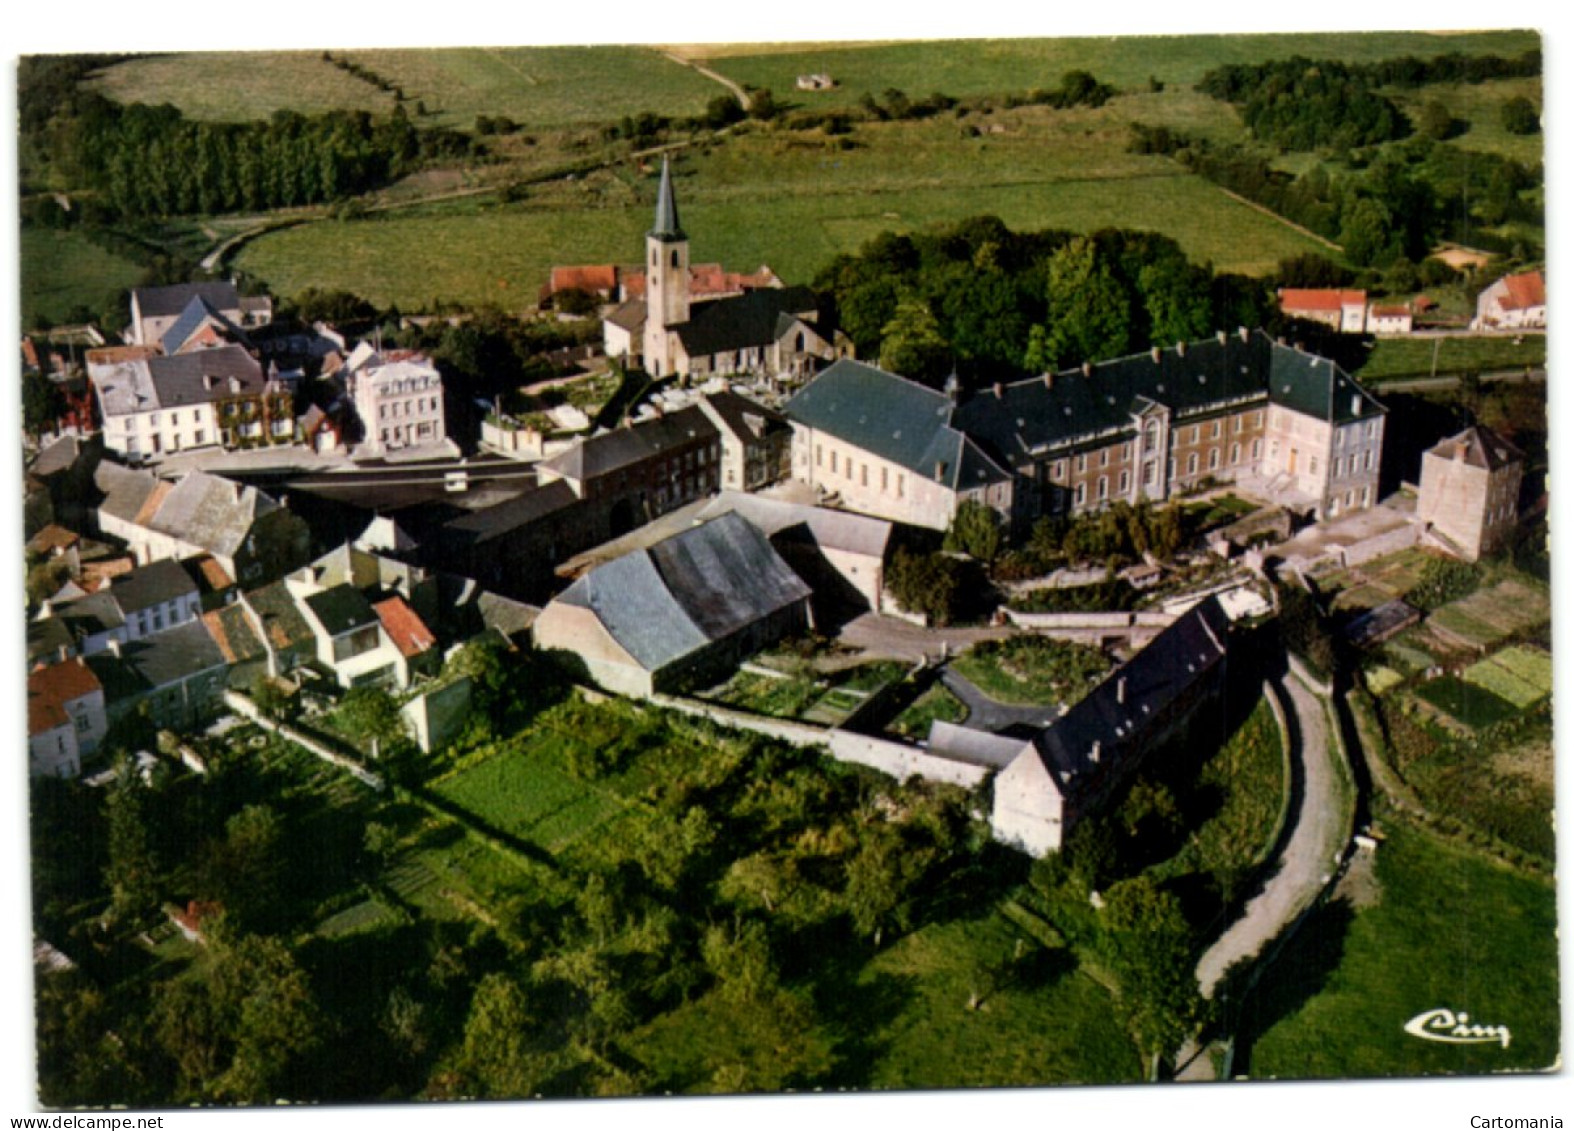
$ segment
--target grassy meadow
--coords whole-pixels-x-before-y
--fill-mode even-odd
[[[1254,1078],[1321,1078],[1461,1074],[1546,1070],[1556,1065],[1560,1056],[1555,895],[1551,882],[1508,871],[1408,826],[1395,825],[1378,851],[1374,875],[1314,915],[1262,982],[1249,1007],[1238,1048],[1249,1053],[1244,1068]],[[1467,1013],[1478,1024],[1507,1026],[1512,1034],[1508,1048],[1497,1044],[1452,1045],[1419,1040],[1404,1031],[1406,1022],[1427,1010],[1441,1008]]]
[[[133,285],[141,275],[141,267],[130,260],[103,249],[78,231],[25,227],[20,238],[22,325],[34,326],[42,317],[55,324],[67,321],[75,307],[85,306],[97,315],[116,291]]]

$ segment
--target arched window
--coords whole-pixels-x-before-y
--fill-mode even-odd
[[[677,249],[673,249],[671,253],[671,266],[675,268],[679,267],[679,253]]]

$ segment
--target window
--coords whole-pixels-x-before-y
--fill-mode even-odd
[[[860,485],[867,488],[869,483],[868,467],[867,463],[860,464]]]
[[[1100,451],[1100,459],[1099,466],[1106,469],[1109,465],[1109,449],[1106,447]]]
[[[1361,505],[1364,507],[1369,505],[1371,490],[1370,486],[1366,486],[1362,488],[1361,495]]]
[[[204,429],[197,429],[194,433],[194,443],[197,445],[203,445],[206,441],[206,434]]]
[[[905,496],[905,474],[899,473],[897,479],[897,497],[901,498]]]
[[[1062,459],[1054,462],[1051,466],[1051,478],[1057,481],[1063,480],[1066,473],[1066,461]]]
[[[1217,419],[1212,423],[1211,432],[1211,439],[1219,439],[1222,434],[1222,421]]]
[[[1101,502],[1105,501],[1108,497],[1108,476],[1100,476],[1097,481],[1097,499]]]
[[[880,490],[882,494],[887,493],[889,489],[889,468],[882,466],[881,471],[881,477]]]
[[[1242,433],[1244,426],[1244,415],[1236,415],[1232,421],[1232,431],[1237,434]]]
[[[1230,463],[1237,466],[1241,461],[1241,446],[1239,442],[1235,442],[1231,444],[1230,455]]]
[[[1319,465],[1318,458],[1314,456],[1310,458],[1309,467],[1309,474],[1315,477],[1318,473]]]
[[[819,444],[815,444],[815,462],[816,466],[823,466],[823,447]]]
[[[1122,462],[1126,462],[1130,460],[1131,456],[1131,442],[1124,442],[1121,446],[1120,458]]]
[[[1261,447],[1262,443],[1260,439],[1253,439],[1251,450],[1252,460],[1260,459],[1261,455]]]
[[[1200,425],[1192,425],[1190,442],[1194,444],[1198,443],[1200,439]]]
[[[1209,450],[1208,467],[1210,471],[1217,470],[1220,465],[1220,448],[1214,447]]]
[[[1335,450],[1342,448],[1345,440],[1345,430],[1341,429],[1335,431]]]
[[[1086,482],[1078,483],[1075,490],[1075,505],[1079,507],[1084,506],[1086,502]]]
[[[834,475],[838,469],[838,462],[837,453],[833,450],[830,455],[830,472]]]
[[[1151,451],[1157,448],[1159,444],[1159,425],[1158,421],[1151,420],[1146,424],[1145,433],[1144,447],[1146,451]]]
[[[1188,456],[1187,465],[1187,476],[1194,475],[1198,472],[1199,457],[1197,453],[1193,452]]]
[[[1365,470],[1369,472],[1373,470],[1374,466],[1374,450],[1368,449],[1365,455]]]
[[[1156,481],[1157,469],[1157,461],[1153,460],[1149,460],[1144,466],[1143,473],[1143,484],[1150,487],[1154,485]]]
[[[1118,492],[1123,496],[1130,490],[1130,471],[1122,470],[1119,476]]]
[[[1086,453],[1078,455],[1076,462],[1076,470],[1079,474],[1087,471],[1088,462]]]

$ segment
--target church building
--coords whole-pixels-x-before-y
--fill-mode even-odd
[[[837,336],[812,291],[805,287],[767,287],[701,302],[691,292],[690,244],[679,218],[669,162],[664,158],[653,226],[646,236],[645,297],[624,303],[603,323],[607,352],[641,364],[653,377],[699,378],[748,374],[777,378],[807,377],[838,356]]]

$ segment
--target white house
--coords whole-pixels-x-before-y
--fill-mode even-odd
[[[436,367],[420,352],[401,350],[382,353],[363,341],[346,362],[345,372],[348,392],[364,429],[361,451],[368,454],[438,444],[446,439],[442,378]]]
[[[1324,288],[1282,288],[1278,291],[1281,311],[1287,316],[1320,323],[1342,333],[1361,333],[1366,330],[1367,295],[1364,290]]]
[[[1479,295],[1474,329],[1540,329],[1546,327],[1546,299],[1544,275],[1540,270],[1501,277]]]
[[[29,769],[31,776],[79,776],[82,758],[93,753],[107,731],[104,691],[98,679],[79,657],[32,670],[28,677]]]

